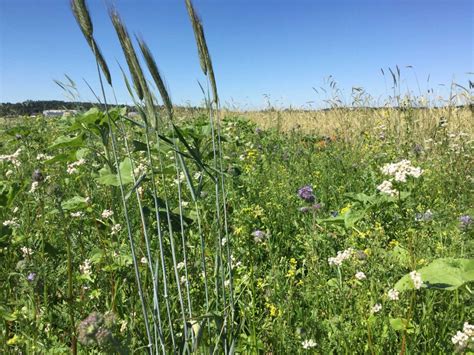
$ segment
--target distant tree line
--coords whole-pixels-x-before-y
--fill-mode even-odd
[[[37,115],[42,114],[43,111],[48,110],[58,110],[62,109],[69,110],[77,110],[82,111],[87,110],[97,105],[97,103],[85,102],[69,102],[56,100],[48,101],[39,101],[27,100],[27,101],[16,103],[0,103],[0,117],[17,116],[26,116]],[[125,107],[132,108],[127,105],[117,105],[120,107]]]

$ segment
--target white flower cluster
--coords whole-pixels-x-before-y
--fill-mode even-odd
[[[399,291],[398,291],[394,289],[390,289],[387,294],[389,300],[394,301],[398,301],[399,299]]]
[[[382,173],[386,175],[393,176],[395,181],[402,182],[406,182],[407,176],[411,176],[417,179],[423,172],[421,168],[412,166],[410,160],[403,160],[397,163],[388,164],[384,165],[381,169]]]
[[[353,252],[353,248],[349,248],[343,251],[338,251],[336,257],[332,257],[328,258],[329,265],[333,266],[334,265],[336,266],[340,266],[344,260],[345,260],[351,257]]]
[[[78,167],[85,164],[86,163],[85,159],[82,158],[77,161],[69,164],[68,163],[67,169],[67,173],[70,175],[77,173],[78,171],[77,167]]]
[[[469,342],[474,342],[474,325],[472,325],[467,322],[465,322],[463,327],[463,331],[457,331],[457,332],[451,339],[452,343],[457,346],[462,350],[463,349],[467,346]]]
[[[34,193],[37,189],[39,185],[39,182],[35,181],[33,182],[32,183],[29,193]]]
[[[18,219],[14,217],[14,218],[10,219],[12,220],[7,220],[3,222],[3,225],[6,226],[10,227],[17,228],[20,226],[18,222]]]
[[[78,212],[74,212],[70,213],[71,217],[76,218],[80,218],[84,216],[84,213],[81,211],[76,211]]]
[[[364,280],[365,278],[366,280],[366,276],[364,272],[359,271],[359,273],[358,271],[355,275],[355,278],[360,281]]]
[[[102,217],[102,218],[106,219],[112,216],[114,215],[112,214],[114,214],[112,210],[107,210],[107,209],[103,211],[101,215]]]
[[[306,340],[302,342],[302,345],[303,349],[309,349],[313,348],[317,346],[317,343],[312,339],[308,339],[310,340]]]
[[[134,169],[133,171],[135,176],[139,176],[146,172],[146,165],[142,164],[144,163],[139,163]]]
[[[412,166],[410,160],[403,160],[397,163],[385,164],[381,169],[381,171],[384,175],[393,176],[393,180],[397,182],[406,182],[407,176],[411,176],[417,179],[423,172],[421,168]],[[380,185],[377,186],[377,190],[392,197],[397,195],[397,190],[393,186],[392,179],[383,181]]]
[[[397,192],[398,191],[394,189],[391,181],[389,180],[385,180],[381,184],[377,186],[377,190],[390,196],[396,196]]]
[[[49,160],[53,158],[52,156],[42,153],[41,153],[37,155],[36,159],[40,161],[43,160]]]
[[[382,305],[379,303],[375,304],[371,309],[371,313],[374,314],[380,312],[382,309]]]
[[[21,148],[20,148],[16,150],[16,152],[10,155],[0,155],[0,161],[7,161],[11,163],[16,167],[22,166],[21,165],[21,161],[18,159],[21,152]]]
[[[111,231],[111,235],[113,235],[117,234],[122,230],[122,226],[120,224],[116,224],[112,226]]]
[[[85,259],[83,263],[79,267],[81,274],[85,275],[86,276],[90,276],[91,274],[91,262],[89,259]]]
[[[33,250],[30,248],[24,247],[24,246],[20,248],[20,249],[22,253],[24,258],[33,254]]]
[[[423,283],[421,278],[421,274],[415,271],[411,271],[409,275],[413,282],[415,289],[420,289]]]

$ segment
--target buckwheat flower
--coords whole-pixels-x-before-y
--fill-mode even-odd
[[[142,257],[140,260],[141,263],[143,264],[147,264],[148,263],[148,259],[146,257]]]
[[[382,193],[386,194],[390,196],[396,196],[397,192],[398,191],[394,189],[391,181],[389,180],[385,180],[381,184],[377,186],[377,190],[378,190]]]
[[[227,242],[227,237],[226,239],[225,237],[221,239],[221,246],[225,246]]]
[[[178,270],[180,270],[184,268],[185,267],[185,263],[183,262],[179,262],[176,267],[177,267]]]
[[[251,236],[253,236],[256,243],[260,243],[263,242],[266,237],[266,233],[260,230],[254,230],[256,231],[252,232]]]
[[[122,228],[123,227],[119,224],[116,224],[112,226],[111,231],[111,235],[114,235],[120,232]]]
[[[13,213],[17,213],[19,211],[19,207],[18,206],[13,209]]]
[[[143,163],[139,163],[134,169],[133,171],[135,176],[138,176],[145,172],[146,172],[146,167]]]
[[[394,289],[390,289],[387,294],[389,300],[394,301],[398,301],[399,299],[399,291],[398,291]]]
[[[107,210],[107,209],[103,211],[101,215],[102,217],[102,218],[106,219],[112,216],[113,216],[114,212],[111,210]]]
[[[70,213],[70,216],[74,218],[80,218],[84,216],[84,212],[80,211],[76,211],[78,212],[74,212]]]
[[[474,325],[472,325],[467,322],[465,322],[463,326],[463,332],[467,335],[472,338],[474,337]],[[470,339],[473,340],[474,342],[474,339]]]
[[[307,202],[312,203],[315,201],[315,197],[313,193],[313,189],[312,186],[308,185],[301,187],[298,191],[298,196],[302,199]]]
[[[35,181],[33,182],[32,183],[29,193],[34,193],[37,189],[39,185],[39,182]]]
[[[186,276],[182,275],[184,276],[181,276],[180,281],[180,283],[184,284],[188,281],[187,280]]]
[[[16,217],[15,217],[10,220],[7,220],[3,222],[3,226],[5,226],[13,228],[18,228],[20,226]]]
[[[371,313],[374,314],[380,312],[382,308],[382,305],[379,303],[375,304],[371,309]]]
[[[469,339],[469,336],[463,332],[461,331],[457,331],[456,335],[454,335],[451,339],[452,343],[462,349],[466,347],[468,343]]]
[[[80,272],[80,273],[86,276],[90,276],[91,274],[91,262],[89,259],[85,259],[83,263],[79,266]]]
[[[226,280],[225,279],[224,284],[225,287],[229,287],[230,285],[230,280]]]
[[[305,340],[301,343],[303,348],[304,349],[309,349],[313,348],[317,346],[317,343],[312,339],[308,339],[310,340]]]
[[[421,274],[415,271],[411,271],[409,275],[413,282],[414,286],[415,289],[417,290],[421,288],[422,284]]]
[[[24,247],[24,246],[20,248],[20,249],[22,253],[24,258],[28,257],[26,256],[31,256],[33,254],[33,250],[30,248]]]
[[[86,163],[85,159],[82,158],[77,161],[69,164],[68,163],[67,169],[67,173],[71,175],[77,173],[78,171],[77,167],[78,167],[85,164]]]
[[[52,156],[42,153],[41,153],[37,155],[36,159],[39,160],[49,160],[53,158]]]
[[[353,252],[353,248],[349,248],[343,251],[338,251],[336,257],[332,257],[328,258],[328,261],[329,265],[334,266],[340,266],[344,260],[345,260],[351,257]]]
[[[355,275],[355,278],[360,281],[366,279],[366,277],[365,273],[359,271],[359,273],[358,271]]]

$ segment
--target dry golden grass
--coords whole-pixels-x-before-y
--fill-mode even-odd
[[[239,114],[253,121],[262,129],[275,128],[283,132],[288,132],[294,130],[301,130],[305,132],[328,136],[336,136],[346,139],[355,138],[366,132],[383,131],[395,132],[402,140],[409,131],[411,136],[422,139],[428,138],[444,120],[446,129],[451,132],[463,132],[472,136],[474,132],[474,122],[472,109],[465,107],[445,107],[443,108],[421,109],[413,109],[401,110],[392,108],[374,109],[335,109],[323,111],[274,110],[258,111],[252,111]]]

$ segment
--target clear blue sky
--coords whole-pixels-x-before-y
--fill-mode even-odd
[[[465,87],[473,72],[474,12],[472,0],[356,0],[350,1],[278,0],[194,0],[195,5],[202,18],[214,65],[222,103],[233,103],[243,109],[265,106],[264,94],[269,95],[272,102],[279,106],[302,106],[309,101],[321,101],[311,87],[320,87],[331,74],[348,97],[352,86],[362,86],[376,98],[387,94],[380,68],[394,67],[398,64],[402,71],[403,85],[418,93],[415,72],[422,90],[432,87],[443,95],[448,90],[437,84],[450,84],[453,78]],[[94,59],[71,13],[68,0],[0,0],[0,102],[15,102],[31,99],[65,99],[61,89],[53,83],[53,79],[63,79],[64,72],[77,81],[82,100],[93,100],[93,96],[83,82],[83,77],[98,91]],[[176,104],[198,104],[203,100],[197,81],[202,79],[194,39],[183,0],[117,0],[116,5],[131,33],[141,33],[151,49],[169,88],[172,99]],[[103,0],[88,0],[97,38],[111,70],[119,102],[131,103],[116,62],[125,63]],[[414,69],[405,69],[410,64]]]

